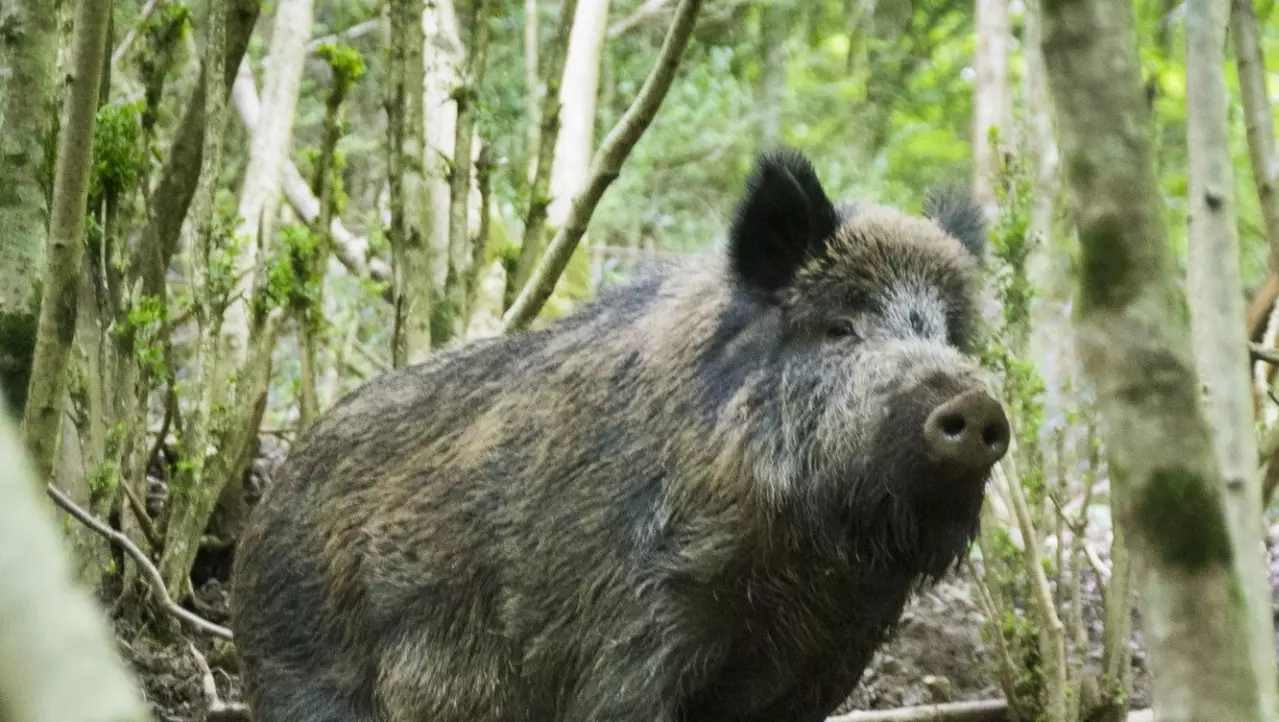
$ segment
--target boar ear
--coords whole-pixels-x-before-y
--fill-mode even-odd
[[[729,254],[733,272],[744,283],[763,292],[775,292],[790,283],[798,269],[807,259],[821,255],[828,239],[838,227],[838,216],[820,183],[810,162],[803,154],[789,149],[760,155],[748,181],[745,194],[738,206],[731,229]]]
[[[956,239],[975,257],[979,260],[983,258],[987,242],[986,222],[982,211],[969,192],[963,188],[955,186],[931,189],[927,194],[924,203],[924,215],[933,221],[944,231]]]

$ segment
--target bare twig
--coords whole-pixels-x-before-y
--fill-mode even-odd
[[[327,43],[333,44],[353,39],[369,33],[377,29],[382,22],[382,18],[378,17],[352,26],[340,32],[312,39],[306,47],[307,53],[314,53],[323,45]]]
[[[1084,544],[1084,551],[1085,557],[1102,585],[1108,584],[1112,573],[1111,567],[1101,558],[1095,548],[1089,544]]]
[[[235,703],[229,704],[221,700],[217,690],[215,677],[206,659],[188,639],[187,645],[202,675],[201,685],[208,704],[208,713],[206,717],[208,721],[232,722],[242,720],[247,722],[250,718],[248,707],[241,703]]]
[[[619,175],[622,165],[635,144],[654,118],[673,80],[685,47],[691,35],[702,0],[681,0],[665,39],[657,61],[636,98],[621,119],[604,140],[594,157],[589,180],[579,195],[574,198],[568,220],[557,232],[548,249],[503,320],[501,332],[506,333],[527,327],[535,318],[551,295],[573,252],[585,232],[591,216],[605,191]]]
[[[147,578],[161,605],[166,611],[200,631],[228,640],[233,638],[231,630],[204,619],[175,603],[169,595],[158,570],[142,551],[125,535],[109,527],[91,514],[80,507],[60,490],[51,485],[46,485],[47,493],[56,504],[83,524],[120,547],[134,560]]]
[[[608,28],[607,35],[610,39],[626,33],[661,14],[671,0],[647,0],[628,16]]]
[[[129,51],[139,35],[141,29],[159,7],[163,4],[166,0],[150,0],[142,10],[136,26],[131,28],[112,55],[110,60],[111,66],[117,65]]]
[[[1279,350],[1268,348],[1260,344],[1251,341],[1248,345],[1251,358],[1255,361],[1259,361],[1274,365],[1279,365]]]

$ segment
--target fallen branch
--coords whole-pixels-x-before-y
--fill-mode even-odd
[[[527,327],[536,317],[548,299],[585,231],[595,209],[607,188],[619,175],[622,165],[636,143],[654,118],[672,83],[685,47],[691,35],[702,0],[681,0],[664,41],[657,61],[633,103],[604,140],[594,157],[589,180],[583,190],[574,198],[568,219],[558,231],[532,275],[503,319],[501,332],[506,333]]]
[[[91,514],[80,507],[60,490],[50,484],[45,487],[48,494],[56,504],[83,524],[117,545],[135,561],[146,576],[163,609],[198,630],[230,641],[233,637],[231,630],[204,619],[175,603],[168,593],[158,570],[142,551],[125,535],[107,526]]]
[[[827,718],[826,722],[1009,722],[1007,703],[1002,700],[981,700],[883,710],[858,711]],[[1127,717],[1127,722],[1153,722],[1154,718],[1152,710],[1147,709],[1130,712]]]
[[[250,718],[249,711],[247,705],[240,703],[227,703],[222,701],[217,691],[216,682],[212,671],[206,659],[192,643],[188,640],[187,646],[202,674],[202,689],[208,703],[208,710],[205,722],[247,722]]]
[[[1007,703],[1003,700],[983,700],[901,708],[888,710],[859,711],[828,718],[826,722],[1005,722],[1009,719]]]

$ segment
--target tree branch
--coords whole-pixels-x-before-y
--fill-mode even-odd
[[[230,641],[233,637],[231,630],[204,619],[175,603],[169,595],[158,570],[141,550],[125,535],[111,528],[77,505],[60,490],[51,485],[47,485],[46,490],[51,499],[66,512],[83,524],[118,546],[137,564],[147,578],[163,609],[174,616],[200,631]]]
[[[532,322],[551,295],[557,282],[585,231],[591,216],[607,188],[619,175],[622,165],[637,141],[653,120],[674,78],[685,47],[691,35],[702,0],[681,0],[670,28],[664,40],[658,60],[633,103],[602,143],[593,160],[590,178],[582,192],[574,198],[569,216],[563,227],[558,230],[547,251],[535,269],[530,280],[503,319],[502,333],[524,329]]]

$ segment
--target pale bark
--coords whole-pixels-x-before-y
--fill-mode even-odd
[[[111,7],[109,0],[78,0],[72,42],[69,87],[61,119],[54,181],[47,260],[43,275],[42,297],[23,425],[25,438],[39,482],[50,482],[66,392],[66,370],[76,327],[87,195],[93,136]]]
[[[533,179],[536,171],[536,160],[540,124],[539,63],[540,27],[538,12],[538,0],[524,0],[524,26],[523,41],[524,77],[527,120],[526,137],[527,170],[530,183]]]
[[[0,563],[0,669],[0,719],[12,722],[145,722],[151,719],[129,671],[117,656],[109,625],[94,601],[73,580],[70,561],[47,503],[41,499],[41,486],[18,441],[16,432],[6,415],[0,414]]]
[[[763,54],[761,125],[762,145],[771,149],[779,144],[782,136],[781,120],[782,100],[786,87],[787,54],[785,45],[791,29],[788,24],[792,10],[789,0],[771,0],[762,10],[760,31]]]
[[[454,153],[449,175],[450,182],[448,266],[444,288],[442,313],[436,316],[445,322],[433,334],[438,345],[464,337],[469,314],[466,306],[472,261],[472,248],[470,232],[471,191],[475,178],[473,171],[473,156],[479,100],[486,68],[489,31],[488,0],[471,0],[471,47],[462,81],[452,95],[456,111]]]
[[[567,55],[568,41],[576,11],[577,0],[562,0],[556,35],[550,47],[545,78],[546,89],[541,99],[539,134],[532,166],[528,206],[526,213],[519,257],[507,282],[504,305],[509,306],[527,282],[544,249],[548,207],[551,199],[550,181],[554,149],[558,143],[558,135],[561,131],[559,91]]]
[[[258,262],[257,251],[270,246],[279,209],[284,168],[289,152],[308,40],[311,35],[313,16],[313,0],[278,0],[273,20],[267,71],[264,83],[261,115],[253,134],[239,202],[239,226],[236,233],[244,239],[235,257],[234,270],[238,277],[235,297],[227,311],[223,329],[221,361],[235,368],[243,366],[249,353],[250,313],[249,304],[253,296],[253,271]]]
[[[1279,153],[1276,149],[1275,127],[1267,82],[1267,71],[1259,24],[1252,0],[1231,0],[1231,30],[1252,172],[1266,237],[1270,250],[1268,265],[1271,276],[1279,273]],[[1273,379],[1274,369],[1270,364],[1256,363],[1253,368],[1256,398],[1264,398]],[[1279,330],[1279,312],[1271,308],[1262,339],[1263,345],[1274,347]],[[1279,414],[1273,405],[1262,405],[1267,427],[1279,421]]]
[[[1229,147],[1228,102],[1224,55],[1230,0],[1189,0],[1186,20],[1189,181],[1188,290],[1193,348],[1198,373],[1206,393],[1204,412],[1212,433],[1217,468],[1234,555],[1235,574],[1242,583],[1242,598],[1235,602],[1247,610],[1253,676],[1257,684],[1256,704],[1262,719],[1279,719],[1279,698],[1269,586],[1262,549],[1255,541],[1263,537],[1260,480],[1255,462],[1258,453],[1250,386],[1246,371],[1249,362],[1236,221],[1234,179]]]
[[[1275,685],[1275,678],[1257,679],[1248,639],[1269,634],[1252,628],[1240,592],[1251,587],[1231,561],[1256,555],[1256,535],[1241,548],[1233,544],[1208,424],[1198,401],[1199,384],[1166,235],[1151,141],[1151,115],[1143,96],[1131,3],[1111,0],[1074,0],[1045,4],[1045,55],[1082,255],[1076,326],[1085,369],[1094,383],[1111,453],[1112,491],[1118,498],[1120,519],[1136,563],[1156,712],[1160,720],[1266,720],[1259,684]],[[1259,564],[1250,573],[1265,573]]]
[[[50,206],[45,191],[50,170],[45,149],[53,142],[53,121],[55,117],[54,84],[57,35],[56,12],[49,0],[14,0],[0,5],[0,58],[0,167],[5,168],[5,182],[0,188],[0,276],[0,414],[7,410],[20,417],[25,400],[35,340],[39,300],[39,270],[44,268]]]
[[[655,116],[676,74],[683,51],[692,33],[702,0],[681,0],[656,62],[635,100],[602,143],[593,160],[589,181],[582,192],[574,199],[568,220],[558,229],[550,245],[516,300],[503,319],[502,329],[504,333],[524,328],[535,319],[554,289],[605,190],[617,177],[627,156]]]
[[[998,132],[1001,147],[1009,142],[1012,123],[1010,88],[1008,78],[1008,50],[1010,33],[1007,0],[976,0],[976,76],[973,100],[973,185],[975,198],[983,205],[988,218],[994,218],[998,212],[995,195],[999,162],[999,148],[991,144],[990,135],[992,129]]]
[[[560,113],[560,131],[556,138],[550,181],[551,200],[548,209],[546,234],[554,234],[567,222],[574,200],[587,186],[595,143],[596,110],[599,91],[601,61],[605,38],[610,0],[578,0],[568,46],[562,80],[559,87]],[[570,302],[583,300],[589,292],[589,241],[584,234],[564,273],[564,283],[559,289],[566,300]]]

